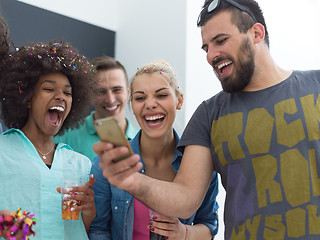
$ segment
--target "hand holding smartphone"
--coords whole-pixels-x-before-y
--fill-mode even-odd
[[[120,126],[117,120],[113,117],[108,117],[106,118],[98,119],[94,121],[94,126],[101,141],[112,143],[115,147],[124,146],[128,147],[129,151],[128,153],[119,156],[112,160],[115,162],[122,160],[134,154],[131,147],[126,137],[124,132]]]

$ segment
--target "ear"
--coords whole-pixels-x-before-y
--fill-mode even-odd
[[[182,92],[178,98],[178,101],[176,109],[179,110],[181,110],[183,104],[184,98],[183,100],[183,95]]]
[[[253,34],[254,40],[254,44],[257,44],[263,41],[264,41],[265,35],[265,30],[264,26],[260,23],[255,23],[252,27]]]

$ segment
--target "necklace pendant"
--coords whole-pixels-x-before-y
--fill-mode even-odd
[[[41,152],[36,148],[36,149],[41,157],[45,160],[46,159],[47,159],[46,155],[47,155],[52,152],[52,151],[55,147],[55,146],[54,144],[50,151],[45,154],[44,154]]]

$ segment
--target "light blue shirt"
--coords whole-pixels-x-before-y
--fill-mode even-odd
[[[62,179],[71,177],[82,179],[88,182],[91,167],[91,163],[88,158],[71,150],[68,145],[63,144],[59,144],[56,149],[51,169],[48,168],[38,154],[36,149],[22,131],[17,129],[11,129],[0,135],[0,187],[1,191],[0,198],[0,210],[7,209],[14,211],[20,208],[35,215],[37,221],[33,228],[35,236],[30,239],[40,239],[44,240],[49,239],[70,240],[75,239],[80,240],[84,240],[88,239],[81,215],[78,221],[72,220],[62,220],[61,207],[61,195],[56,191],[56,187],[61,185]]]
[[[54,142],[59,143],[64,143],[69,145],[73,150],[82,154],[88,157],[92,161],[96,157],[96,153],[92,149],[93,144],[100,141],[100,140],[94,127],[94,119],[93,117],[94,111],[89,115],[87,116],[84,123],[78,128],[73,129],[67,132],[63,136],[54,136]],[[126,137],[130,140],[136,135],[137,131],[127,119],[127,124]]]

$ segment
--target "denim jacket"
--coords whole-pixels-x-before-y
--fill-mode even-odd
[[[104,239],[123,240],[131,240],[133,233],[134,211],[134,200],[131,194],[123,190],[118,189],[109,183],[107,179],[103,176],[102,171],[99,166],[100,159],[97,157],[93,162],[91,173],[95,176],[96,182],[93,187],[95,194],[95,202],[97,211],[96,216],[91,225],[89,235],[89,240],[100,240]],[[218,192],[218,183],[216,171],[214,172],[211,183],[204,200],[199,209],[188,219],[179,219],[182,223],[190,225],[194,224],[204,224],[209,228],[213,236],[215,236],[218,230],[218,215],[217,213],[218,205],[216,201],[216,197]],[[130,141],[133,151],[141,157],[139,145],[139,141],[141,129],[134,138]],[[182,153],[176,149],[174,158],[172,164],[173,169],[177,172],[180,166],[182,157]],[[175,131],[176,146],[179,141],[179,137]],[[139,172],[143,174],[145,171],[145,166]],[[142,163],[144,162],[140,159]]]

